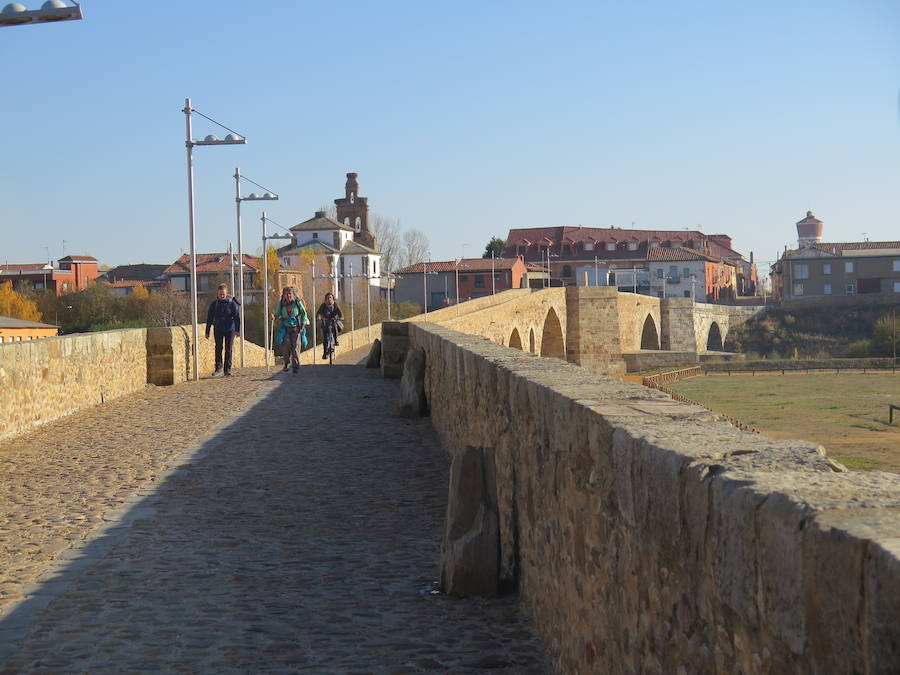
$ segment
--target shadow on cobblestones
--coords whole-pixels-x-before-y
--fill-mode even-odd
[[[157,488],[137,495],[100,536],[74,552],[0,624],[6,660],[0,672],[120,672],[124,671],[211,672],[410,673],[428,671],[526,673],[550,672],[538,642],[516,610],[515,599],[456,600],[431,593],[438,575],[440,539],[446,501],[448,461],[427,420],[405,420],[392,416],[397,386],[358,366],[305,366],[299,375],[278,375],[279,386],[201,446],[190,462],[173,471]]]

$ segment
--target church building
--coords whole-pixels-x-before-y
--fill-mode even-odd
[[[336,219],[329,218],[324,211],[316,211],[312,218],[291,227],[292,243],[278,251],[281,264],[284,268],[298,269],[307,267],[305,261],[315,261],[315,277],[325,277],[325,284],[316,283],[315,294],[319,299],[328,291],[333,292],[337,298],[350,299],[350,283],[354,284],[354,291],[364,294],[367,288],[380,288],[381,260],[376,238],[369,228],[367,198],[359,196],[357,173],[346,173],[345,196],[334,200],[336,207]],[[311,265],[308,273],[312,275]]]

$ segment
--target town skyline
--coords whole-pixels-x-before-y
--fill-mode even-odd
[[[434,260],[479,256],[488,240],[515,228],[576,226],[699,231],[730,234],[737,250],[764,266],[796,243],[795,224],[809,209],[825,223],[825,241],[895,240],[900,202],[900,129],[897,114],[899,8],[883,1],[843,8],[803,2],[786,9],[770,2],[748,8],[724,8],[708,2],[677,10],[658,2],[642,10],[604,7],[477,6],[466,2],[450,11],[402,4],[385,9],[353,4],[331,9],[272,2],[247,15],[237,6],[189,3],[177,21],[114,2],[87,1],[83,21],[6,30],[1,48],[14,69],[10,100],[37,103],[0,107],[0,120],[8,131],[0,193],[5,204],[0,262],[33,262],[75,254],[92,255],[105,264],[168,263],[188,248],[183,100],[190,95],[195,108],[247,136],[248,146],[196,149],[197,252],[222,251],[235,240],[233,168],[281,195],[280,201],[265,204],[268,215],[286,228],[305,220],[333,200],[346,172],[356,172],[374,213],[426,233]],[[259,244],[259,210],[248,205],[243,210],[245,251],[256,254]],[[222,131],[196,118],[195,138]],[[265,35],[255,50],[251,35]]]

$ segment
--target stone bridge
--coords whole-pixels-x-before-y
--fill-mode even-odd
[[[582,366],[598,374],[618,374],[657,365],[680,365],[696,363],[700,354],[721,351],[729,331],[752,316],[759,308],[705,304],[682,298],[661,299],[638,294],[626,293],[607,287],[545,288],[538,291],[510,291],[497,295],[494,299],[484,298],[480,306],[462,303],[458,317],[454,307],[416,317],[412,321],[430,321],[464,333],[482,336],[496,343],[542,356],[560,358]]]
[[[379,672],[618,673],[896,673],[900,655],[900,475],[847,471],[811,442],[779,441],[736,429],[702,408],[673,401],[661,392],[595,373],[621,370],[628,353],[697,353],[716,325],[722,338],[733,325],[727,310],[585,288],[512,293],[384,326],[382,372],[411,352],[424,369],[405,373],[400,392],[412,388],[431,413],[429,419],[401,420],[393,413],[398,387],[357,366],[307,366],[296,376],[247,367],[232,378],[189,379],[190,332],[180,328],[127,330],[0,345],[0,427],[5,513],[0,534],[8,577],[0,581],[0,659],[4,672],[114,672],[155,667],[161,670]],[[446,459],[476,447],[494,462],[490,505],[469,504],[473,518],[493,512],[498,528],[492,562],[503,588],[518,591],[501,599],[460,603],[432,593],[447,481]],[[510,609],[513,600],[529,618],[554,667]],[[365,352],[362,336],[381,337],[382,326],[347,337]],[[255,364],[262,351],[248,346]]]

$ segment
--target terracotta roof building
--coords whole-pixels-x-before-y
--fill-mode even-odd
[[[198,290],[202,292],[210,291],[219,283],[218,279],[227,279],[230,274],[232,265],[228,253],[206,253],[196,255]],[[190,291],[190,258],[189,254],[184,254],[163,270],[163,276],[168,279],[173,289],[183,291]],[[235,275],[241,273],[240,266],[244,275],[245,293],[252,285],[252,276],[258,272],[260,264],[260,257],[244,254],[242,267],[237,264],[237,255],[234,255],[235,267]]]
[[[423,306],[427,303],[427,309],[431,310],[475,298],[482,297],[504,290],[526,286],[529,269],[521,258],[501,258],[497,259],[471,258],[458,261],[421,262],[395,271],[397,277],[395,295],[397,302],[411,302]]]

